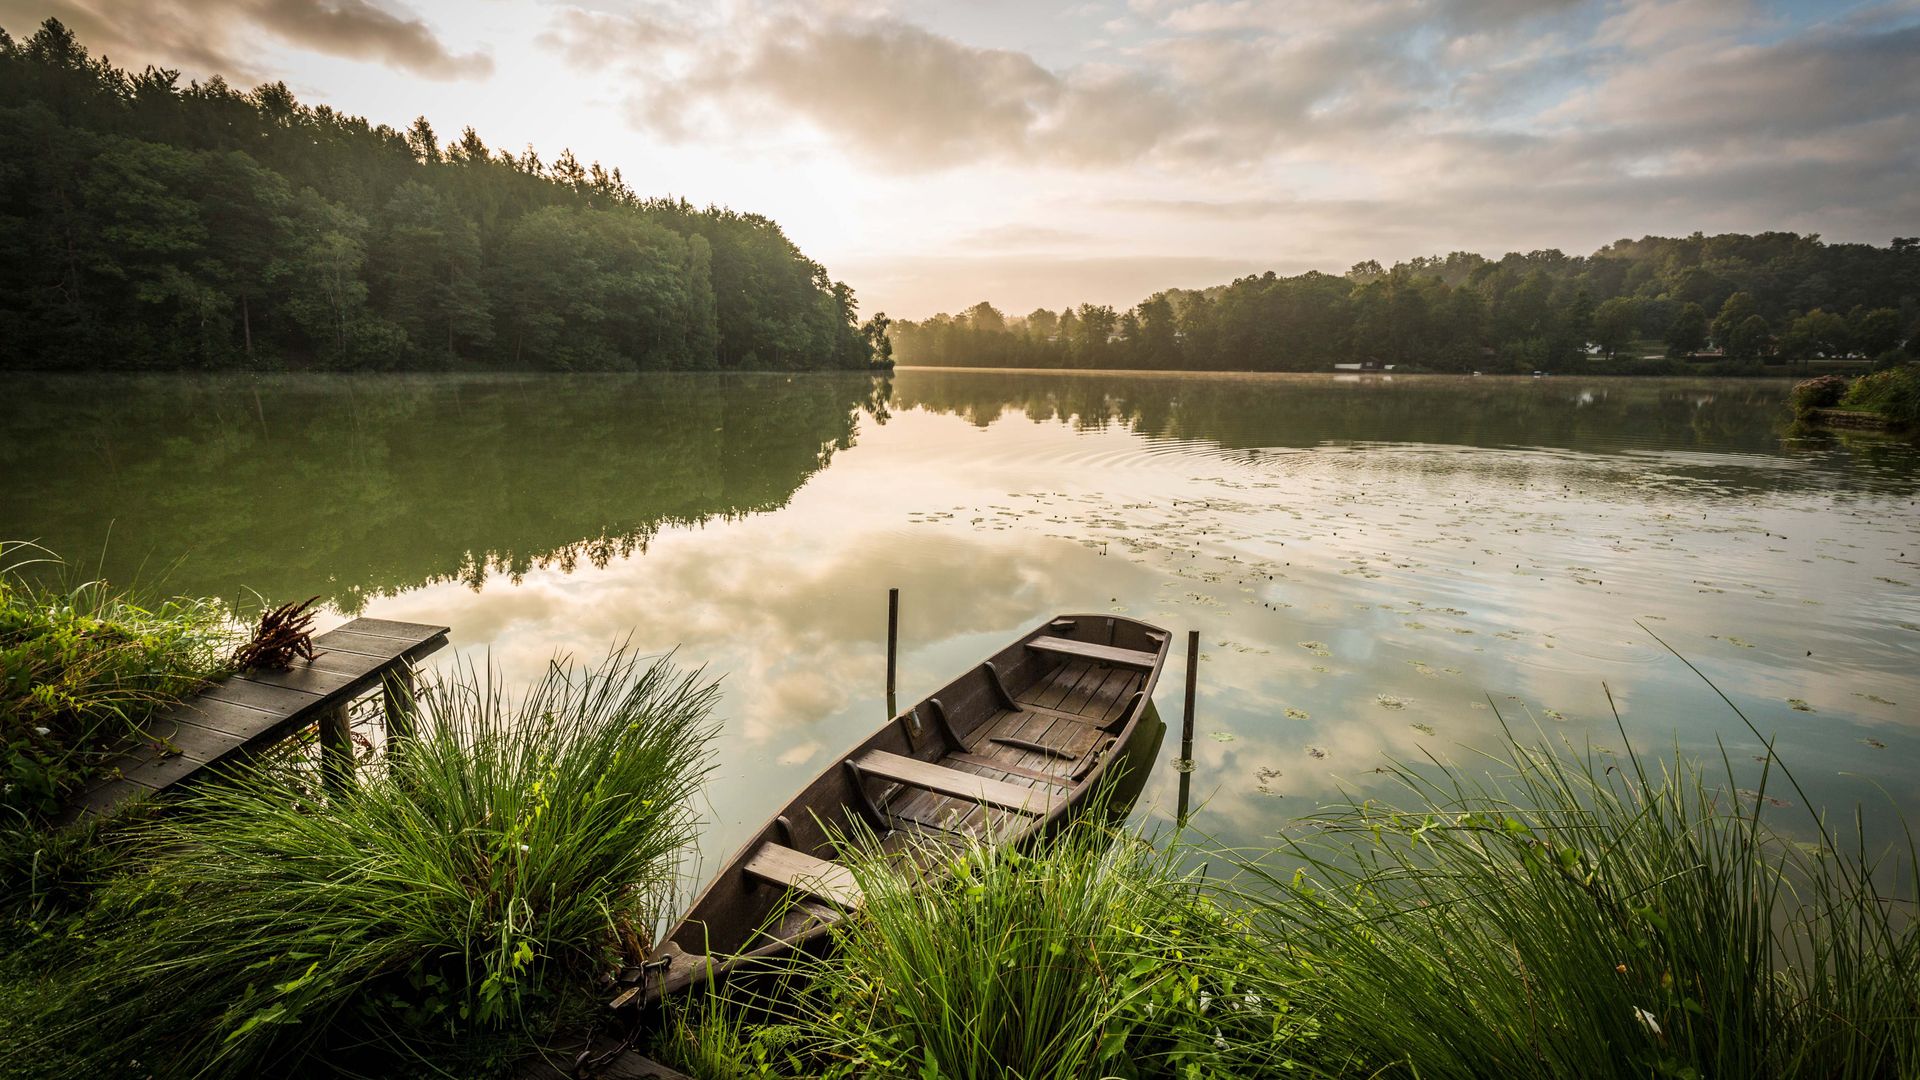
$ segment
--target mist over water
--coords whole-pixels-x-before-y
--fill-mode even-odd
[[[1202,636],[1195,825],[1224,843],[1253,843],[1342,792],[1387,796],[1386,758],[1470,760],[1508,725],[1605,757],[1624,753],[1608,693],[1639,750],[1727,757],[1751,789],[1763,744],[1654,635],[1690,659],[1770,737],[1813,801],[1838,817],[1863,803],[1869,824],[1920,809],[1920,453],[1905,443],[1795,436],[1779,382],[903,371],[887,382],[859,376],[341,377],[24,380],[0,407],[0,537],[39,540],[89,571],[193,594],[327,599],[333,623],[355,614],[450,624],[455,652],[525,682],[557,651],[593,656],[625,636],[723,677],[725,727],[705,854],[715,861],[843,749],[884,719],[885,589],[903,588],[901,698],[912,700],[1055,612],[1121,613]],[[1141,803],[1146,818],[1172,815],[1177,729]],[[1178,729],[1182,652],[1178,645],[1156,699]]]

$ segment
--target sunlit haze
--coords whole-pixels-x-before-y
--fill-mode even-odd
[[[119,65],[154,64],[245,85],[284,79],[300,98],[399,127],[424,114],[445,139],[471,124],[489,146],[617,164],[634,189],[764,213],[859,294],[862,309],[915,318],[987,299],[1010,311],[1088,301],[1127,306],[1159,288],[1206,286],[1258,271],[1342,270],[1359,259],[1554,247],[1581,254],[1626,235],[1785,229],[1882,244],[1920,222],[1920,5],[1664,0],[1576,3],[1511,0],[1383,0],[730,4],[283,0],[0,0],[0,24],[17,38],[54,15]]]

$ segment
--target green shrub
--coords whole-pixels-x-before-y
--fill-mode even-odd
[[[1920,364],[1907,363],[1871,373],[1853,382],[1841,402],[1842,407],[1872,411],[1901,426],[1920,426]]]
[[[465,1076],[504,1066],[533,1045],[618,957],[622,942],[649,932],[677,878],[678,862],[695,828],[689,800],[705,772],[715,689],[693,675],[616,650],[604,663],[583,669],[558,663],[519,701],[473,673],[428,686],[422,695],[419,734],[345,794],[322,802],[309,788],[310,768],[261,768],[198,792],[147,830],[153,865],[116,883],[102,898],[104,931],[53,1018],[43,1024],[48,1043],[92,1038],[106,1055],[136,1055],[161,1075],[285,1075],[319,1062],[386,1075],[430,1061]]]
[[[1851,380],[1844,375],[1824,375],[1797,383],[1790,392],[1790,402],[1797,416],[1803,416],[1816,409],[1829,408],[1838,404],[1846,393]]]
[[[49,589],[27,580],[24,567],[54,560],[32,557],[37,547],[0,542],[0,811],[43,814],[58,810],[66,796],[97,774],[109,758],[138,738],[143,725],[157,712],[181,700],[224,672],[224,658],[237,636],[224,608],[214,601],[177,598],[149,603],[100,581]]]

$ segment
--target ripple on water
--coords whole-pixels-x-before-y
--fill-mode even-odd
[[[1556,647],[1551,650],[1539,650],[1547,659],[1544,665],[1564,670],[1587,670],[1586,660],[1623,664],[1644,664],[1659,661],[1667,655],[1657,642],[1622,625],[1575,624],[1548,628],[1541,636]],[[1539,664],[1541,658],[1536,656],[1527,659]]]

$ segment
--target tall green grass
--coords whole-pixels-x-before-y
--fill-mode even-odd
[[[840,925],[833,952],[799,960],[788,982],[799,987],[785,1013],[760,1001],[698,1001],[672,1025],[658,1052],[703,1080],[772,1076],[1064,1080],[1105,1076],[1215,1076],[1225,1061],[1265,1067],[1286,1059],[1301,1032],[1283,1003],[1246,991],[1239,980],[1249,958],[1224,946],[1236,939],[1231,919],[1208,902],[1169,856],[1133,834],[1104,829],[1096,812],[1037,855],[983,840],[888,856],[856,837],[844,857],[865,898],[859,914]]]
[[[1904,1078],[1920,1076],[1920,954],[1912,841],[1882,864],[1854,828],[1845,844],[1816,816],[1779,831],[1765,818],[1768,790],[1785,769],[1769,756],[1758,792],[1739,794],[1733,764],[1583,754],[1509,736],[1504,752],[1477,761],[1398,767],[1404,798],[1330,806],[1257,853],[1210,851],[1181,836],[1153,849],[1138,837],[1081,827],[1033,856],[976,842],[934,861],[932,873],[864,850],[847,856],[867,903],[836,935],[837,952],[799,964],[797,1003],[771,1012],[763,1000],[698,1002],[675,1022],[658,1051],[703,1080],[761,1077],[1020,1078],[1483,1077]],[[1205,858],[1214,876],[1179,873]]]
[[[1912,842],[1904,853],[1905,879],[1891,881],[1855,831],[1844,847],[1817,818],[1805,823],[1812,842],[1777,831],[1763,818],[1767,782],[1781,771],[1770,757],[1758,794],[1742,800],[1730,761],[1711,772],[1679,755],[1654,764],[1630,753],[1621,765],[1511,741],[1489,775],[1457,767],[1397,770],[1411,798],[1402,808],[1369,801],[1335,808],[1311,821],[1266,857],[1242,861],[1231,899],[1247,913],[1267,970],[1320,1025],[1322,1064],[1338,1071],[1426,1077],[1911,1077],[1920,1074],[1920,937],[1915,934]]]
[[[225,672],[225,657],[239,635],[225,608],[215,601],[184,598],[152,599],[99,580],[49,586],[68,573],[56,558],[32,544],[0,542],[0,815],[14,819],[58,811],[65,797],[93,776],[111,756],[139,737],[145,721]]]
[[[474,1076],[504,1065],[541,1039],[620,957],[624,943],[649,934],[676,879],[680,856],[695,834],[691,798],[707,768],[714,687],[664,661],[646,662],[622,648],[596,666],[555,665],[523,698],[510,699],[493,677],[474,673],[432,684],[419,697],[419,733],[346,794],[322,800],[309,788],[310,769],[265,769],[207,787],[147,830],[153,865],[114,884],[99,917],[106,925],[57,1016],[42,1026],[51,1040],[90,1039],[118,1062],[131,1053],[160,1075],[278,1076],[326,1066],[387,1076],[410,1069]]]

